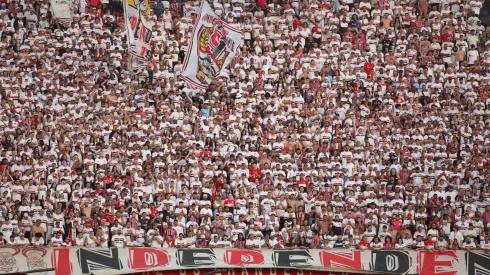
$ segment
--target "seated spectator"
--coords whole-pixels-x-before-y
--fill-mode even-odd
[[[472,238],[470,237],[472,236],[467,235],[464,240],[461,247],[466,250],[471,250],[477,248],[477,247]]]

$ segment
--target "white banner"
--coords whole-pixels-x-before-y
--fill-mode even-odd
[[[71,9],[71,1],[67,0],[50,0],[50,2],[54,18],[55,18],[62,23],[67,24],[72,23],[73,21],[73,15]]]
[[[123,4],[125,17],[125,25],[127,32],[127,44],[129,45],[130,53],[134,58],[141,62],[148,62],[151,58],[151,49],[152,31],[148,19],[148,14],[150,7],[147,1],[143,0],[124,0]]]
[[[384,272],[388,274],[457,275],[467,275],[490,274],[490,254],[481,250],[467,251],[457,250],[438,251],[416,250],[368,250],[364,251],[341,249],[322,250],[318,249],[305,250],[295,249],[254,250],[241,249],[209,248],[194,249],[160,248],[98,248],[76,247],[57,248],[33,247],[26,248],[16,247],[1,247],[0,252],[0,273],[16,273],[33,272],[46,275],[77,275],[88,274],[99,275],[130,274],[148,271],[158,271],[192,269],[219,268],[229,269],[238,268],[302,268],[326,270],[341,269],[347,272],[357,270]]]
[[[213,11],[207,2],[204,0],[202,4],[200,13],[192,35],[192,39],[188,48],[183,65],[182,78],[193,87],[204,88],[231,62],[242,39],[242,34],[240,30],[230,25],[219,18]]]

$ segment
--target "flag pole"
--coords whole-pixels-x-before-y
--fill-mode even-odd
[[[127,65],[127,69],[129,72],[131,80],[132,80],[133,76],[133,73],[131,63],[132,63],[131,60],[132,59],[131,50],[129,42],[130,40],[129,36],[130,34],[128,26],[128,21],[127,23],[128,18],[127,13],[127,7],[126,9],[127,4],[127,0],[123,0],[122,2],[123,8],[124,23],[124,27],[126,32],[126,36],[127,52],[128,56]]]

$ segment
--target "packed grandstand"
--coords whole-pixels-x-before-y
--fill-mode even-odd
[[[0,7],[0,160],[1,246],[169,247],[186,248],[217,247],[253,248],[396,249],[490,249],[490,172],[489,145],[490,141],[489,98],[490,31],[478,19],[483,0],[420,0],[416,1],[336,0],[215,0],[209,2],[216,14],[243,33],[243,40],[231,64],[205,89],[192,88],[180,76],[201,1],[150,1],[153,34],[151,62],[146,67],[130,72],[121,0],[73,0],[73,22],[67,25],[53,17],[49,1],[31,0],[2,0]]]

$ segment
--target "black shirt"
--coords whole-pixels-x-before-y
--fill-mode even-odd
[[[345,248],[343,240],[336,240],[333,246],[335,248]]]

